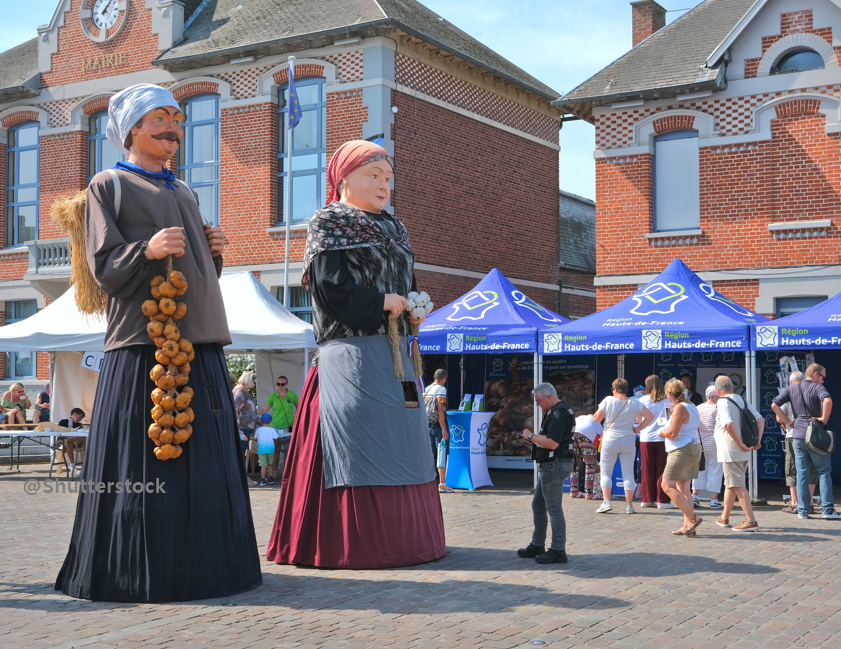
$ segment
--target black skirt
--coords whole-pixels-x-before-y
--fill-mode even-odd
[[[141,602],[178,601],[228,596],[261,586],[261,568],[253,524],[244,463],[241,456],[233,400],[222,348],[215,344],[196,345],[188,386],[193,387],[193,435],[183,444],[181,457],[164,461],[156,459],[147,431],[151,423],[151,392],[155,387],[148,374],[155,363],[154,346],[142,345],[106,352],[97,390],[81,480],[103,485],[104,493],[79,493],[70,547],[54,587],[73,597],[102,601]],[[132,484],[132,494],[125,493],[126,481]]]

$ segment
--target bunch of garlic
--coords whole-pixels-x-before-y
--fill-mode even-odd
[[[429,313],[433,310],[434,305],[427,293],[423,291],[419,293],[413,291],[408,294],[407,298],[406,309],[412,318],[418,319]]]

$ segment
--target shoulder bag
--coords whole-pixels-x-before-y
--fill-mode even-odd
[[[609,430],[618,418],[622,413],[629,402],[630,398],[625,400],[625,402],[620,410],[611,422],[605,428],[603,433],[600,438],[598,450],[600,453],[604,438]]]
[[[803,396],[802,384],[798,384],[800,395],[804,406],[804,410],[810,418],[806,433],[805,443],[809,449],[821,455],[833,454],[835,448],[835,437],[833,432],[826,429],[821,421],[812,418],[808,414],[804,394]]]

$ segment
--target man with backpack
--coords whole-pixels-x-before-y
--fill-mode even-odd
[[[774,400],[772,408],[779,419],[788,429],[792,430],[792,444],[794,451],[797,476],[798,518],[808,520],[811,509],[811,501],[809,487],[809,475],[812,468],[816,471],[821,491],[822,518],[828,520],[841,519],[841,515],[834,510],[833,487],[831,476],[831,452],[822,452],[810,447],[807,438],[807,431],[813,419],[826,426],[830,417],[832,406],[832,400],[824,385],[827,370],[821,365],[813,363],[806,370],[806,377],[801,383],[788,385]],[[786,414],[782,407],[785,403],[789,403],[795,416],[794,421]]]
[[[427,387],[424,393],[425,406],[429,425],[433,456],[437,461],[436,465],[439,475],[439,483],[438,487],[439,493],[450,493],[454,490],[448,486],[445,479],[448,442],[450,435],[446,415],[447,392],[445,386],[448,375],[447,370],[439,369],[434,372],[434,382]]]
[[[752,451],[759,449],[764,425],[764,419],[751,403],[735,393],[732,381],[726,374],[715,378],[716,392],[719,398],[716,405],[717,415],[714,436],[716,444],[718,461],[723,464],[725,490],[722,514],[715,523],[724,528],[730,527],[729,516],[737,497],[745,515],[745,521],[739,525],[732,527],[733,531],[742,532],[754,531],[758,529],[745,479]]]

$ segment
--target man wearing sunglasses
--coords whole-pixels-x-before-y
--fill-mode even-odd
[[[822,518],[829,520],[841,519],[841,515],[834,510],[833,487],[831,475],[831,454],[822,455],[810,449],[806,443],[806,432],[811,420],[818,420],[826,427],[831,414],[832,402],[830,395],[824,385],[826,377],[826,368],[814,362],[805,371],[806,378],[798,384],[789,385],[774,400],[772,407],[780,422],[792,431],[792,445],[794,449],[798,500],[798,519],[808,519],[811,508],[811,500],[809,486],[810,471],[814,466],[821,492]],[[793,422],[781,408],[786,403],[790,403],[795,417]]]
[[[272,476],[270,476],[268,484],[274,484],[273,474],[277,471],[281,449],[282,440],[287,439],[290,435],[294,421],[296,409],[299,399],[298,395],[288,388],[288,377],[281,375],[276,380],[276,391],[268,396],[266,403],[257,414],[259,415],[271,411],[272,417],[271,426],[277,430],[279,437],[275,441],[275,451]]]

